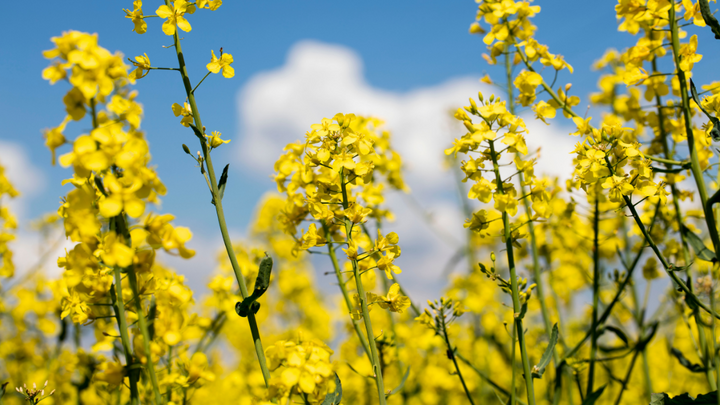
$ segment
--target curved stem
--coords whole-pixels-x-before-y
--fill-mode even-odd
[[[447,326],[445,322],[445,317],[443,312],[444,307],[439,316],[441,323],[441,327],[443,332],[443,336],[448,350],[448,355],[452,360],[456,370],[458,376],[461,382],[467,397],[471,405],[474,405],[474,401],[462,375],[461,371],[456,358],[455,351],[450,342],[447,331]]]
[[[174,41],[175,49],[183,82],[190,107],[191,107],[196,131],[203,131],[199,136],[203,157],[204,157],[211,187],[211,191],[224,244],[240,289],[243,300],[248,296],[247,288],[230,239],[228,231],[221,199],[219,198],[217,182],[208,144],[202,136],[204,134],[204,130],[195,98],[192,92],[192,88],[188,74],[180,41],[177,32],[173,35]],[[258,326],[254,314],[252,314],[247,317],[252,336],[257,357],[262,372],[266,387],[269,385],[270,376],[270,372],[267,366]],[[165,0],[166,5],[170,6],[170,0]]]

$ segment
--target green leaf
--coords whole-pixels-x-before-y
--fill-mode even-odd
[[[96,176],[95,175],[94,180],[95,184],[99,191],[100,191],[106,198],[108,194],[107,193],[102,182],[102,179]]]
[[[553,327],[549,343],[541,358],[539,362],[533,369],[537,371],[532,371],[532,377],[540,379],[551,360],[554,348],[557,343],[558,339],[558,327],[556,322]]]
[[[672,355],[676,357],[681,365],[686,368],[692,372],[697,373],[705,372],[707,369],[699,364],[693,363],[688,360],[683,354],[680,350],[673,347],[670,351]]]
[[[712,262],[716,262],[716,256],[714,252],[706,247],[703,242],[702,239],[693,232],[683,224],[681,224],[681,232],[685,237],[688,242],[692,247],[695,252],[697,257],[702,260]]]
[[[259,267],[258,275],[256,279],[253,293],[241,302],[237,302],[235,308],[237,314],[242,317],[247,317],[251,312],[254,314],[258,312],[260,305],[257,301],[267,290],[269,286],[273,263],[272,258],[266,255],[261,261]]]
[[[698,397],[694,399],[687,393],[670,398],[667,393],[653,393],[651,396],[651,400],[650,405],[713,405],[717,404],[717,391],[714,391],[707,394],[698,395]]]
[[[340,404],[342,397],[342,389],[341,382],[337,374],[335,374],[335,385],[336,385],[334,393],[328,393],[325,398],[321,405],[335,405]]]
[[[629,342],[627,335],[620,329],[617,327],[610,325],[608,325],[604,327],[604,331],[609,331],[615,334],[618,338],[624,342],[625,346],[628,346]]]
[[[227,164],[224,168],[218,183],[218,196],[219,200],[222,200],[224,195],[224,191],[226,186],[228,175],[229,164]]]
[[[410,367],[408,367],[399,385],[387,394],[386,393],[386,398],[390,396],[399,392],[404,386],[409,375],[410,371]]]
[[[588,395],[582,403],[582,405],[594,405],[597,400],[601,395],[605,389],[606,385],[601,386],[599,389]]]

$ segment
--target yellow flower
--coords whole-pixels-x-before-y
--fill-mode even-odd
[[[61,146],[65,144],[67,141],[63,134],[66,125],[70,118],[71,117],[66,117],[61,124],[57,127],[49,129],[44,131],[43,137],[45,138],[45,143],[47,147],[51,150],[52,158],[52,165],[54,166],[56,162],[56,149]]]
[[[133,3],[134,9],[131,11],[127,9],[123,9],[126,14],[125,18],[130,18],[134,25],[133,31],[137,32],[139,34],[144,34],[147,29],[147,24],[144,20],[142,9],[142,0],[135,0]]]
[[[221,48],[221,57],[218,59],[215,55],[213,50],[211,50],[211,62],[207,64],[207,68],[210,72],[214,73],[218,73],[222,68],[222,75],[226,78],[232,78],[234,75],[234,69],[230,65],[233,61],[232,55],[228,53],[223,53]]]
[[[186,0],[175,0],[172,9],[166,5],[162,5],[156,10],[156,14],[160,17],[167,20],[163,23],[162,28],[163,32],[167,35],[174,35],[176,32],[176,26],[186,32],[190,32],[192,28],[189,22],[185,19],[184,14],[186,13],[191,14],[195,12],[195,5],[189,5]]]
[[[702,55],[696,54],[698,40],[697,39],[697,35],[693,35],[691,38],[689,43],[680,46],[679,55],[680,60],[679,67],[682,71],[689,72],[693,67],[694,63],[698,62],[702,59]]]
[[[208,142],[212,149],[213,149],[223,144],[229,143],[231,140],[229,139],[225,140],[221,139],[221,133],[217,131],[210,132],[212,136],[205,135],[206,138],[208,138]]]
[[[363,208],[360,204],[356,203],[351,203],[350,208],[344,211],[344,215],[352,222],[355,224],[363,223],[367,221],[366,217],[371,214],[373,210],[369,208]]]
[[[146,52],[144,55],[136,56],[135,59],[137,61],[131,61],[137,68],[127,76],[131,79],[136,80],[145,77],[149,72],[149,68],[152,66]]]
[[[134,255],[134,250],[121,241],[114,232],[109,232],[104,239],[102,249],[99,253],[104,264],[109,267],[118,266],[122,268],[128,267],[132,264]]]
[[[192,356],[189,362],[185,366],[187,373],[187,384],[192,384],[201,378],[210,381],[215,381],[215,375],[211,371],[207,370],[208,366],[208,360],[206,355],[201,352],[195,352]]]
[[[379,297],[379,300],[376,301],[380,307],[384,309],[388,309],[392,312],[396,312],[401,313],[411,305],[411,302],[409,298],[400,294],[400,287],[398,283],[393,283],[388,292],[387,295]]]
[[[469,199],[477,199],[482,202],[486,203],[490,201],[492,197],[492,192],[497,188],[495,183],[481,177],[471,188],[469,191],[468,196]]]
[[[181,123],[183,126],[187,127],[194,122],[193,114],[191,109],[187,102],[185,102],[183,107],[176,103],[173,103],[171,108],[173,112],[176,117],[182,116]]]
[[[399,267],[393,263],[394,259],[398,256],[395,256],[394,252],[390,251],[382,257],[377,263],[377,268],[385,272],[388,279],[393,279],[393,273],[399,274],[403,271]]]
[[[523,106],[529,106],[535,99],[535,90],[538,85],[542,84],[543,80],[542,76],[535,72],[527,71],[523,70],[517,77],[514,82],[515,87],[519,89],[520,93],[519,100]]]
[[[546,120],[546,118],[551,118],[549,119],[555,118],[556,114],[556,109],[544,101],[541,101],[531,107],[536,113],[536,118],[542,120],[545,124],[549,125]]]
[[[487,212],[482,209],[472,214],[472,219],[467,219],[464,224],[464,228],[468,228],[474,231],[479,233],[483,230],[489,228],[489,223],[487,219]]]
[[[436,329],[435,320],[432,315],[431,315],[427,309],[425,309],[423,313],[419,316],[415,318],[414,319],[414,320],[419,322],[428,328],[434,330]]]
[[[323,236],[317,233],[317,228],[315,223],[310,223],[307,233],[303,232],[301,239],[301,249],[308,249],[315,246],[324,246],[327,242]]]
[[[609,197],[610,201],[615,202],[623,202],[623,196],[631,194],[635,188],[630,184],[629,185],[628,179],[625,177],[614,175],[608,177],[602,185],[602,187],[606,189],[610,189],[609,193]]]
[[[140,190],[143,186],[142,180],[137,177],[131,179],[126,176],[119,179],[114,174],[107,174],[103,180],[108,196],[100,199],[98,206],[101,214],[107,218],[119,215],[123,208],[127,214],[133,218],[137,218],[142,215],[145,209],[145,201],[137,197],[136,192]]]
[[[222,4],[222,0],[197,0],[196,4],[198,8],[206,8],[214,11],[218,9]]]

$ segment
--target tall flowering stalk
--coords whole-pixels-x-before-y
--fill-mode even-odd
[[[381,123],[378,119],[360,117],[352,114],[338,114],[331,119],[325,118],[318,124],[314,124],[306,135],[306,142],[291,144],[286,147],[287,152],[275,163],[277,188],[287,194],[287,204],[280,216],[286,232],[294,237],[297,233],[297,226],[306,220],[310,221],[307,231],[303,230],[297,240],[296,250],[305,250],[326,245],[347,307],[357,335],[372,365],[372,376],[376,384],[379,403],[384,404],[386,395],[380,361],[369,311],[374,304],[395,312],[402,312],[410,306],[410,300],[399,292],[399,285],[392,286],[386,295],[377,295],[365,289],[369,277],[366,273],[381,269],[389,279],[402,270],[393,261],[400,256],[399,238],[394,232],[384,236],[379,232],[374,242],[362,229],[362,224],[372,217],[379,219],[387,217],[389,213],[378,206],[383,202],[382,191],[387,186],[399,189],[405,188],[400,171],[400,158],[390,147],[388,132],[379,130]],[[346,246],[347,264],[352,277],[348,281],[343,275],[333,245],[338,243]],[[353,281],[356,293],[351,296],[346,284]],[[364,335],[357,324],[361,319],[365,327]]]

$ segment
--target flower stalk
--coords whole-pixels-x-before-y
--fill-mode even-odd
[[[194,130],[200,141],[203,156],[209,179],[214,204],[223,241],[235,275],[239,285],[242,298],[245,299],[249,294],[238,262],[232,244],[228,231],[221,199],[218,192],[218,185],[209,148],[204,136],[204,129],[194,95],[194,91],[189,78],[179,37],[177,31],[173,35],[175,49],[188,102],[191,108],[194,121]],[[247,317],[257,357],[266,386],[269,386],[270,375],[255,315],[252,311]],[[171,6],[170,0],[165,0],[166,6]]]

